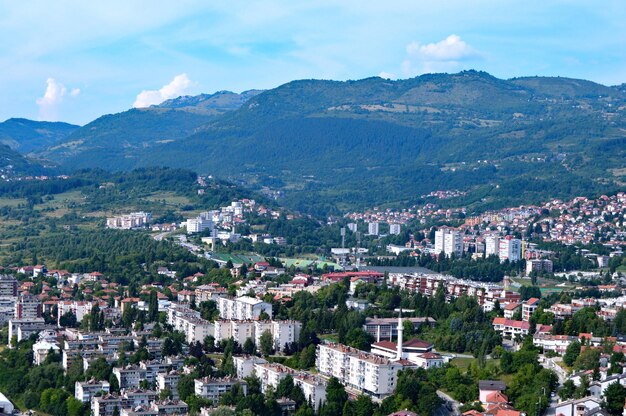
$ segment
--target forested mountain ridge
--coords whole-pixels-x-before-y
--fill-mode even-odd
[[[37,150],[41,150],[59,142],[81,126],[60,122],[50,122],[36,121],[20,118],[12,118],[0,123],[0,144],[4,144],[8,146],[12,149],[24,154]]]
[[[37,162],[21,154],[4,144],[0,144],[0,180],[12,179],[16,177],[24,176],[45,174],[50,173],[49,170]]]
[[[310,80],[294,81],[252,97],[239,108],[204,120],[195,120],[191,128],[168,118],[173,110],[151,111],[154,122],[148,124],[140,139],[116,128],[115,120],[103,131],[73,145],[71,153],[62,147],[51,148],[46,154],[69,168],[95,166],[116,169],[160,165],[191,168],[201,173],[210,173],[286,190],[285,204],[301,210],[324,213],[388,203],[412,203],[420,195],[436,189],[461,189],[470,192],[461,202],[482,207],[534,202],[549,198],[608,191],[626,183],[626,93],[623,87],[608,87],[588,81],[554,77],[530,77],[502,80],[483,72],[467,71],[456,74],[429,74],[405,80],[391,81],[378,77],[346,82]],[[90,144],[97,143],[114,130],[116,137],[94,151]]]

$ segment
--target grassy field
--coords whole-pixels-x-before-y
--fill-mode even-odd
[[[12,198],[0,197],[0,208],[3,207],[16,207],[21,204],[26,204],[26,200],[22,198]]]
[[[179,207],[190,204],[192,202],[186,197],[177,195],[173,192],[162,192],[158,193],[153,193],[143,199],[152,202],[164,202],[167,206]]]

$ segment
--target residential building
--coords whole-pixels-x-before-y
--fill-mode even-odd
[[[399,235],[401,232],[401,225],[396,223],[393,223],[389,224],[389,226],[390,231],[388,232],[392,235]]]
[[[255,364],[263,364],[268,362],[264,359],[259,357],[247,355],[240,356],[233,356],[233,361],[236,372],[237,378],[240,379],[246,378],[254,373]]]
[[[463,252],[463,240],[460,231],[445,227],[435,231],[435,250],[434,254],[438,255],[443,252],[447,258],[454,254],[456,257],[460,257]]]
[[[485,256],[487,257],[493,255],[499,256],[500,236],[496,234],[492,234],[485,236]]]
[[[33,295],[26,294],[19,296],[15,304],[15,318],[20,319],[29,319],[40,318],[42,313],[42,308],[41,301],[37,297]]]
[[[496,317],[493,321],[494,330],[501,333],[503,337],[507,338],[512,339],[517,335],[523,336],[528,335],[530,327],[530,323],[526,321],[520,321],[512,320],[501,317]]]
[[[316,365],[321,375],[335,377],[346,386],[377,398],[383,398],[393,393],[397,380],[397,374],[403,367],[402,363],[385,358],[340,344],[327,343],[318,345],[317,350]]]
[[[380,234],[379,231],[379,223],[377,222],[372,222],[368,223],[368,234],[377,236]]]
[[[530,318],[535,311],[536,311],[539,306],[540,300],[537,298],[530,298],[522,304],[522,320],[528,322],[530,321]]]
[[[92,380],[81,382],[76,381],[75,386],[75,398],[83,403],[90,403],[92,398],[97,394],[102,393],[108,394],[110,391],[110,385],[108,381],[99,381],[94,379],[90,379]]]
[[[237,298],[223,297],[218,299],[218,307],[220,318],[224,319],[243,320],[255,320],[259,319],[262,313],[266,313],[270,319],[272,316],[272,304],[247,296],[242,296]]]
[[[534,272],[540,273],[542,272],[549,273],[553,273],[553,262],[548,259],[530,259],[526,261],[526,274],[529,275]]]
[[[397,339],[398,327],[398,322],[397,318],[371,318],[367,317],[363,328],[367,333],[374,337],[376,341]],[[407,321],[411,322],[416,330],[422,325],[426,324],[427,325],[434,326],[436,322],[435,318],[425,317],[418,317],[416,318],[403,318],[403,321]]]
[[[237,384],[239,385],[244,395],[247,395],[247,383],[238,379],[230,377],[220,378],[214,378],[206,377],[194,380],[194,393],[198,396],[212,401],[213,405],[219,403],[219,398],[225,393],[229,391]]]
[[[512,319],[515,314],[520,308],[520,304],[516,302],[511,302],[513,303],[508,303],[504,308],[504,318],[508,319]]]
[[[177,391],[178,382],[180,379],[181,374],[178,370],[173,370],[168,372],[158,373],[156,377],[156,382],[157,392],[161,393],[166,390],[170,391],[173,399],[178,399],[178,389]]]
[[[324,378],[304,372],[300,372],[300,373],[293,375],[294,385],[299,386],[302,390],[307,401],[313,404],[314,411],[317,413],[320,409],[321,405],[325,403],[326,395],[326,387],[327,383]]]
[[[556,415],[571,416],[575,416],[586,415],[595,410],[601,409],[602,403],[600,399],[593,397],[588,396],[580,399],[575,399],[566,401],[558,404],[555,411]]]
[[[17,296],[18,290],[18,284],[17,280],[13,277],[8,275],[0,275],[0,297],[13,297]]]
[[[56,343],[45,340],[41,340],[33,344],[32,350],[33,348],[33,361],[35,365],[39,365],[43,364],[48,355],[50,351],[54,351],[56,353],[60,352],[60,347]]]
[[[521,260],[521,253],[522,243],[520,239],[513,238],[512,236],[507,236],[500,240],[499,251],[499,257],[501,262],[508,260],[512,262]]]
[[[488,396],[493,393],[503,393],[506,388],[505,383],[499,380],[479,380],[479,399],[482,404],[485,405],[489,403]]]

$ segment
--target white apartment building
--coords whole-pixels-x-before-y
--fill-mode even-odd
[[[195,288],[196,303],[199,304],[202,302],[212,300],[217,302],[220,297],[227,296],[228,292],[226,288],[221,287],[212,285],[202,285]]]
[[[117,378],[120,389],[138,388],[142,380],[146,379],[146,370],[136,366],[129,365],[125,367],[117,367],[113,368],[112,373]]]
[[[75,382],[75,398],[83,403],[90,403],[92,397],[99,393],[103,392],[107,394],[110,392],[110,385],[108,381],[99,381],[93,379],[83,382]]]
[[[85,315],[90,313],[95,303],[96,302],[82,301],[59,301],[57,307],[58,305],[57,323],[60,327],[60,319],[65,313],[72,312],[76,317],[77,322],[81,322]]]
[[[33,350],[33,361],[35,365],[41,365],[45,360],[48,354],[51,350],[57,353],[61,350],[55,342],[50,342],[46,340],[40,340],[34,344],[32,348]]]
[[[379,234],[379,223],[377,222],[371,222],[369,223],[368,224],[368,234],[370,235],[374,235],[378,236]]]
[[[318,412],[321,405],[325,403],[326,395],[326,387],[327,383],[326,380],[321,377],[307,373],[301,372],[293,376],[295,386],[300,386],[307,401],[311,402],[316,413]]]
[[[271,304],[248,296],[240,296],[242,297],[233,298],[223,297],[218,300],[218,307],[220,318],[224,319],[243,320],[258,320],[260,316],[264,311],[271,319],[272,315],[272,308]]]
[[[212,214],[205,212],[206,213],[201,213],[198,217],[194,218],[187,219],[186,224],[187,230],[187,234],[199,233],[208,230],[214,230],[214,224],[212,220]]]
[[[159,393],[165,390],[169,390],[172,395],[172,399],[177,400],[178,398],[178,392],[177,387],[180,379],[181,373],[175,370],[173,370],[168,372],[158,373],[156,377],[156,382],[157,390]]]
[[[187,342],[203,342],[208,335],[214,335],[215,331],[214,324],[200,317],[200,312],[193,310],[187,306],[174,303],[171,303],[168,308],[168,323],[174,327],[174,329],[184,333]]]
[[[219,398],[225,393],[231,390],[235,384],[239,384],[244,394],[247,395],[247,383],[232,377],[220,378],[215,378],[206,377],[194,380],[194,393],[198,396],[212,401],[215,405],[219,402]]]
[[[507,236],[500,240],[499,251],[499,257],[501,262],[508,260],[512,262],[521,260],[521,252],[522,244],[521,240],[514,238],[511,236]]]
[[[130,214],[107,218],[107,228],[120,229],[130,229],[139,227],[143,226],[152,220],[152,214],[147,212],[135,212]]]
[[[233,356],[233,361],[236,372],[237,378],[240,379],[251,376],[255,371],[255,365],[267,363],[265,359],[255,356],[245,355],[240,356]]]
[[[533,344],[534,346],[542,348],[544,352],[551,351],[561,355],[566,352],[567,348],[570,344],[579,339],[574,336],[544,334],[538,333],[533,336]]]
[[[531,317],[534,312],[538,309],[540,301],[538,298],[530,298],[522,304],[522,320],[528,322],[529,322]]]
[[[494,255],[499,256],[500,238],[498,235],[492,234],[491,235],[487,235],[485,238],[485,256],[487,257],[491,255]]]
[[[270,332],[272,336],[274,348],[277,351],[282,351],[286,344],[295,342],[299,339],[302,324],[300,322],[291,320],[286,320],[282,321],[254,321],[255,333],[255,343],[258,347],[260,344],[260,340],[261,336],[266,330]]]
[[[441,228],[435,232],[435,254],[439,255],[442,251],[447,258],[454,254],[455,256],[460,257],[463,252],[463,240],[460,231],[448,228]]]
[[[268,387],[277,387],[280,381],[288,375],[294,375],[296,371],[281,364],[275,363],[254,363],[254,372],[261,382],[261,388],[263,393],[266,392]]]
[[[369,395],[379,398],[385,397],[393,393],[397,382],[397,373],[403,368],[403,364],[340,344],[319,344],[317,350],[316,365],[320,373],[325,376],[334,376],[345,385]]]
[[[214,337],[216,342],[226,339],[233,337],[232,338],[242,346],[248,338],[255,340],[255,326],[253,320],[245,320],[241,321],[233,320],[217,320],[215,323]]]
[[[399,235],[401,232],[401,225],[396,223],[391,223],[393,224],[389,224],[389,229],[390,229],[389,233],[392,235]]]

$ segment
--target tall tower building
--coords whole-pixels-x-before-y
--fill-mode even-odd
[[[374,235],[378,236],[379,234],[379,223],[377,222],[370,222],[368,225],[368,234],[370,235]]]
[[[435,254],[439,254],[443,251],[447,258],[453,254],[460,258],[463,252],[463,241],[461,233],[457,230],[446,228],[441,228],[435,232]]]
[[[520,239],[513,238],[513,236],[507,236],[500,241],[499,252],[500,261],[503,262],[506,260],[512,261],[518,261],[521,259],[521,255],[522,243]]]
[[[400,310],[398,320],[398,327],[397,331],[398,335],[397,342],[397,354],[396,359],[398,360],[402,359],[403,345],[403,331],[402,312],[402,308],[400,308]]]
[[[487,235],[485,238],[485,256],[487,257],[491,255],[495,255],[498,256],[499,254],[500,237],[497,235],[493,234],[491,235]]]

